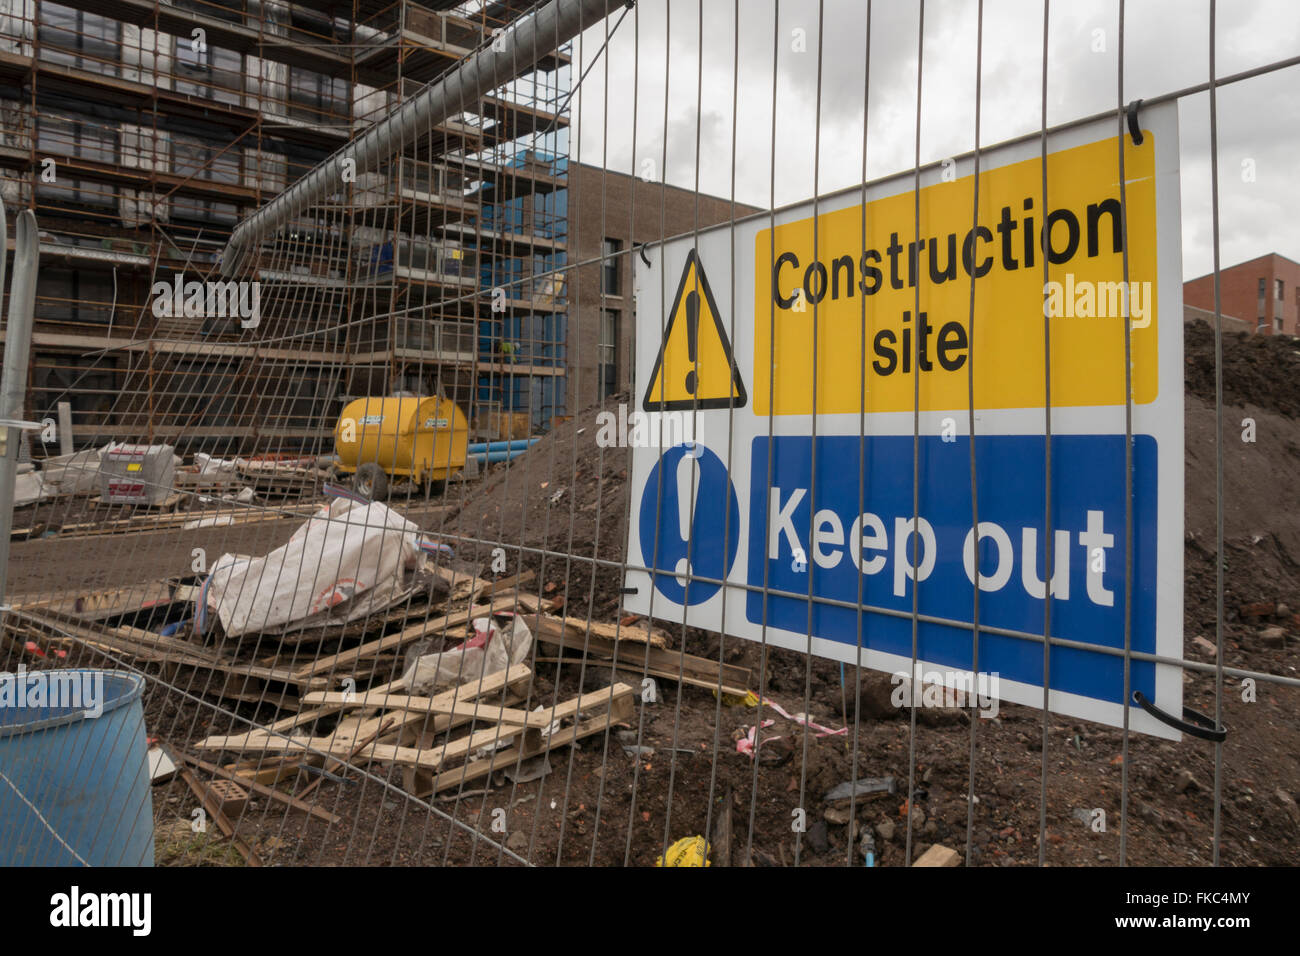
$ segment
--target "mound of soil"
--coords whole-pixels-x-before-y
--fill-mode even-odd
[[[528,568],[539,574],[535,586],[551,597],[564,597],[568,614],[584,616],[588,610],[607,619],[618,612],[623,574],[617,566],[597,565],[596,559],[618,562],[624,549],[628,503],[627,475],[630,459],[627,447],[601,447],[601,412],[617,416],[619,404],[629,401],[626,392],[589,407],[558,426],[514,461],[497,465],[481,481],[440,530],[476,539],[476,544],[456,546],[457,555],[486,567],[490,564],[494,547],[506,548],[510,573]]]
[[[1300,414],[1300,341],[1289,335],[1266,335],[1235,332],[1223,334],[1223,403],[1229,406],[1252,405],[1294,418]],[[1214,330],[1207,322],[1198,320],[1185,326],[1185,391],[1213,405],[1215,397],[1215,363]]]

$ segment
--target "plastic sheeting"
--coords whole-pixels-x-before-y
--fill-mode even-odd
[[[15,475],[14,507],[21,507],[36,503],[48,496],[42,475],[34,470]]]
[[[325,623],[345,623],[384,609],[411,594],[416,586],[415,573],[423,569],[426,558],[419,545],[420,528],[384,505],[338,498],[298,528],[286,544],[262,557],[224,554],[215,563],[197,599],[199,630],[205,630],[214,614],[228,636],[271,631],[286,632]]]
[[[411,656],[401,682],[414,695],[424,695],[437,686],[473,681],[522,662],[530,650],[533,638],[523,618],[510,614],[499,614],[491,618],[476,618],[473,622],[475,636],[459,647],[438,653]]]
[[[64,455],[47,458],[43,461],[41,473],[47,486],[46,491],[47,496],[74,494],[92,492],[98,488],[101,449],[86,449],[70,455]]]

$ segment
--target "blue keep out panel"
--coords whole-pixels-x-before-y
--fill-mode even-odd
[[[766,565],[769,588],[806,597],[747,594],[748,621],[855,646],[858,639],[858,611],[807,600],[809,595],[856,603],[866,604],[911,614],[914,584],[906,575],[914,543],[906,525],[913,515],[913,441],[911,437],[780,436],[753,440],[747,566],[748,582],[762,585]],[[1124,647],[1125,566],[1124,435],[1060,435],[1052,437],[1052,531],[1068,533],[1068,546],[1053,550],[1057,583],[1051,607],[1052,636],[1118,648]],[[1043,634],[1044,621],[1045,440],[1043,436],[976,437],[979,523],[997,525],[1006,535],[979,538],[980,574],[998,587],[980,591],[980,625]],[[919,447],[919,514],[933,530],[934,566],[919,584],[919,613],[962,622],[973,621],[973,584],[962,557],[972,521],[968,438],[921,437]],[[1150,436],[1133,437],[1133,584],[1131,648],[1156,651],[1157,444]],[[1051,688],[1110,702],[1123,698],[1123,658],[1074,648],[1051,648]],[[980,632],[979,671],[1042,687],[1044,650],[1040,642]],[[922,622],[918,629],[918,659],[941,666],[971,670],[973,638],[970,628]],[[860,620],[863,647],[911,658],[912,620],[866,611]],[[883,547],[862,552],[863,569],[853,557],[853,539],[883,545],[870,518],[855,539],[854,526],[864,512],[877,516],[884,530]],[[1154,698],[1154,664],[1133,661],[1130,686]],[[764,547],[767,524],[776,538],[776,557],[769,557]]]

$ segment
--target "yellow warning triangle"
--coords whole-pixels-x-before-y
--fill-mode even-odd
[[[667,321],[664,338],[653,368],[643,402],[646,411],[745,407],[747,394],[738,368],[734,367],[732,347],[706,276],[696,252],[693,248],[689,253]]]

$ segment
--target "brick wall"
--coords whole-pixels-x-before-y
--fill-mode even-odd
[[[619,240],[623,253],[618,259],[618,295],[603,294],[599,261],[569,272],[568,386],[567,407],[570,414],[579,413],[597,401],[600,395],[598,345],[602,313],[607,309],[618,314],[615,392],[629,388],[636,347],[656,347],[658,343],[635,343],[632,258],[635,243],[653,242],[732,219],[733,209],[730,201],[652,182],[582,164],[571,164],[569,171],[569,262],[584,262],[601,257],[604,238]],[[757,211],[754,207],[736,203],[733,214],[738,219]]]

